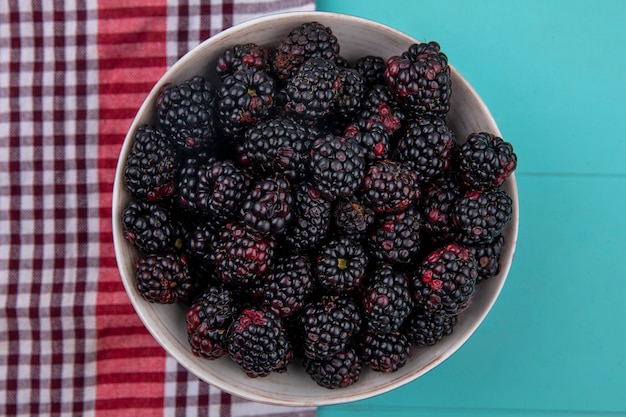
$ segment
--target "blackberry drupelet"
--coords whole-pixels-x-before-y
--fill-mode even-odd
[[[307,374],[320,386],[330,389],[344,388],[354,384],[359,380],[362,369],[362,361],[356,349],[351,346],[349,346],[329,358],[323,360],[304,358],[303,362],[303,366]]]
[[[169,210],[155,203],[149,202],[145,200],[134,200],[129,202],[122,214],[123,234],[124,238],[141,251],[145,253],[154,253],[175,251],[181,249],[183,244],[183,240],[181,231]]]
[[[385,68],[385,61],[381,56],[366,55],[358,58],[354,65],[354,69],[360,73],[364,78],[367,86],[371,86],[384,83],[383,75]]]
[[[288,226],[285,236],[285,241],[290,248],[298,250],[315,248],[326,236],[328,232],[330,222],[332,203],[322,197],[317,187],[309,182],[304,182],[295,186],[293,192],[294,201],[292,206],[293,216],[293,220]]]
[[[157,101],[157,108],[160,125],[179,149],[190,151],[213,149],[215,145],[217,107],[217,93],[214,87],[200,75],[176,85],[168,85],[162,91]]]
[[[172,252],[155,254],[149,254],[141,258],[137,261],[135,274],[138,291],[144,299],[150,302],[162,304],[171,304],[179,301],[188,302],[195,294],[198,284],[191,275],[187,263],[186,258]]]
[[[378,268],[370,274],[361,294],[362,299],[365,327],[375,333],[384,334],[400,330],[403,321],[407,318],[414,306],[407,275],[400,271],[394,270],[390,264],[381,264]]]
[[[333,222],[340,233],[355,239],[360,239],[366,235],[370,227],[374,224],[375,218],[375,214],[372,209],[357,199],[346,200],[338,201],[333,212]]]
[[[339,79],[340,87],[337,93],[337,97],[334,103],[333,113],[333,117],[340,120],[349,120],[354,117],[359,110],[366,91],[365,80],[363,76],[356,70],[349,68],[339,68]]]
[[[439,311],[447,315],[457,315],[473,295],[478,274],[476,261],[467,247],[454,243],[450,243],[429,253],[418,267],[416,273],[411,278],[414,299],[429,313]]]
[[[359,118],[353,121],[344,128],[343,136],[349,139],[353,139],[365,150],[365,155],[366,163],[370,164],[389,157],[391,153],[391,144],[390,136],[385,127],[382,121],[374,117],[367,118],[369,119]]]
[[[496,275],[500,272],[500,257],[503,250],[505,241],[503,235],[499,235],[491,242],[487,244],[475,246],[468,246],[468,248],[477,260],[478,268],[478,276],[477,283],[481,283],[487,279]]]
[[[328,292],[333,293],[343,293],[355,290],[360,286],[361,282],[365,276],[367,265],[369,260],[364,248],[357,240],[342,236],[331,239],[320,247],[317,253],[317,257],[316,270],[318,283]]]
[[[408,167],[396,161],[385,159],[369,166],[366,170],[362,182],[363,200],[366,204],[370,205],[375,212],[396,212],[403,211],[420,197],[420,188],[419,179],[417,173]]]
[[[422,216],[420,211],[416,207],[411,205],[403,211],[395,213],[384,213],[378,217],[369,235],[368,246],[371,254],[380,262],[399,263],[405,264],[413,262],[421,249],[421,240]]]
[[[288,365],[293,361],[293,351],[282,321],[274,313],[253,307],[243,310],[230,326],[227,333],[227,347],[229,356],[250,378],[263,377],[275,372],[281,373],[286,371]]]
[[[423,235],[424,240],[434,244],[441,244],[452,241],[456,239],[454,227],[452,221],[453,212],[457,201],[462,196],[462,191],[455,176],[450,173],[448,173],[437,179],[425,189],[422,201],[423,225],[424,234]]]
[[[394,372],[403,367],[406,363],[411,352],[411,345],[403,333],[394,331],[387,333],[378,333],[366,330],[363,335],[360,342],[361,354],[363,363],[375,372],[389,373]]]
[[[462,243],[473,245],[487,244],[500,235],[504,228],[510,221],[512,217],[512,200],[510,196],[506,191],[497,189],[482,191],[468,191],[460,198],[456,202],[452,216],[452,222],[457,234],[457,240]]]
[[[222,80],[228,76],[233,74],[238,71],[243,70],[263,71],[270,74],[272,70],[272,51],[267,46],[260,46],[254,43],[246,43],[244,44],[239,44],[225,50],[219,57],[216,66],[216,73]]]
[[[240,217],[245,227],[252,232],[257,232],[267,236],[277,236],[284,233],[293,216],[292,210],[293,198],[289,181],[281,175],[275,175],[266,178],[256,184],[244,199],[240,211]]]
[[[357,118],[365,120],[373,120],[382,123],[387,133],[392,136],[401,129],[406,120],[406,116],[404,112],[396,101],[391,91],[386,85],[380,84],[375,84],[366,92],[362,101],[361,109],[358,113]]]
[[[421,347],[434,345],[446,336],[451,334],[455,325],[458,321],[458,315],[448,315],[440,311],[429,312],[421,307],[415,308],[403,324],[401,331],[413,346]]]

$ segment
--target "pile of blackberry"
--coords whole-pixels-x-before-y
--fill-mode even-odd
[[[148,303],[181,303],[187,307],[186,324],[191,352],[208,360],[233,360],[249,377],[261,377],[300,365],[316,384],[333,390],[357,383],[362,372],[393,372],[452,332],[461,315],[470,306],[479,285],[500,272],[499,259],[506,242],[503,233],[513,214],[512,198],[502,186],[518,164],[511,144],[490,132],[476,132],[460,139],[446,122],[453,90],[447,58],[436,41],[412,45],[399,56],[383,57],[367,55],[349,62],[340,53],[340,43],[330,28],[314,21],[292,29],[277,46],[244,43],[224,50],[213,70],[164,89],[156,103],[157,123],[139,127],[125,165],[126,188],[132,197],[122,215],[124,235],[139,255],[136,274],[137,289]]]

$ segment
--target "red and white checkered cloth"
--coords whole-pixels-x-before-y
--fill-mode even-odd
[[[123,139],[141,102],[168,67],[199,42],[229,26],[260,15],[289,10],[314,10],[314,0],[186,0],[66,0],[1,0],[0,9],[0,416],[43,416],[315,416],[315,409],[294,409],[257,404],[231,396],[195,378],[170,357],[146,331],[132,307],[122,285],[114,257],[111,220],[111,198],[115,167]]]

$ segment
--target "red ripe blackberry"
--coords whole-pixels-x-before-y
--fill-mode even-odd
[[[250,378],[264,377],[274,372],[281,373],[286,371],[293,358],[293,351],[282,321],[272,312],[251,307],[243,310],[230,326],[227,333],[227,347],[229,356]]]
[[[424,192],[422,200],[423,226],[425,240],[437,244],[441,244],[455,240],[456,235],[452,221],[453,212],[457,201],[462,194],[461,188],[457,181],[455,176],[448,174],[435,180]]]
[[[362,245],[356,240],[345,237],[338,237],[330,240],[319,248],[317,256],[316,270],[318,283],[327,291],[333,293],[344,293],[358,288],[365,275],[368,262],[368,257]]]
[[[430,42],[426,43],[413,44],[400,56],[392,56],[387,60],[384,75],[385,82],[389,86],[408,113],[412,115],[432,115],[445,117],[450,107],[451,84],[450,69],[447,57],[441,50],[438,42]]]
[[[406,336],[408,341],[414,346],[422,347],[425,346],[432,346],[439,342],[443,337],[451,334],[455,325],[458,321],[458,315],[448,315],[440,311],[429,312],[421,307],[414,309],[402,326],[402,333]]]
[[[401,129],[407,117],[396,101],[390,89],[385,85],[379,84],[375,84],[366,92],[362,101],[361,109],[358,113],[357,118],[365,120],[371,119],[378,122],[382,123],[387,133],[392,136]]]
[[[367,119],[360,118],[355,120],[346,126],[343,133],[344,137],[355,140],[365,150],[366,163],[373,163],[380,160],[388,158],[391,152],[390,145],[390,136],[383,123],[376,118],[372,117]]]
[[[363,56],[357,59],[354,66],[355,70],[359,72],[365,79],[366,85],[371,86],[384,83],[383,75],[385,68],[385,61],[381,56],[366,55],[368,56]]]
[[[340,72],[333,61],[321,58],[313,58],[302,65],[294,76],[288,80],[285,89],[287,101],[285,107],[286,114],[294,118],[313,124],[330,114],[335,105],[341,85]]]
[[[411,352],[411,345],[403,334],[395,331],[387,333],[378,333],[366,330],[363,335],[360,342],[360,347],[362,359],[364,364],[368,365],[370,369],[377,372],[388,373],[394,372],[403,367],[406,363]]]
[[[154,253],[174,251],[182,248],[183,240],[181,231],[172,216],[169,210],[157,204],[142,200],[134,200],[129,202],[122,214],[123,235],[131,244],[144,253]]]
[[[208,359],[215,359],[227,355],[226,332],[228,328],[238,314],[238,306],[231,291],[217,284],[209,284],[202,294],[193,301],[186,314],[186,325],[189,343],[193,354]]]
[[[440,311],[448,315],[456,315],[470,299],[473,294],[478,274],[476,261],[467,247],[452,242],[444,246],[434,250],[424,259],[411,279],[414,299],[428,312]]]
[[[333,214],[333,221],[339,232],[355,239],[359,239],[366,235],[370,227],[374,224],[375,218],[375,213],[371,208],[356,199],[344,200],[337,202]]]
[[[395,213],[385,213],[378,217],[373,227],[368,240],[370,252],[378,261],[393,263],[402,263],[404,264],[413,262],[421,248],[420,244],[421,240],[422,216],[420,211],[413,206],[410,206],[403,211]]]
[[[172,252],[155,254],[149,254],[139,259],[136,265],[136,277],[137,289],[144,299],[150,302],[162,304],[171,304],[180,301],[187,302],[195,295],[194,291],[198,286],[189,271],[185,257]]]
[[[275,242],[270,238],[264,238],[260,233],[251,233],[241,224],[233,222],[226,225],[219,234],[213,254],[212,259],[217,274],[224,283],[237,286],[248,286],[255,278],[269,272],[273,265]]]
[[[453,225],[458,235],[457,240],[463,243],[473,245],[485,244],[493,241],[496,237],[500,235],[505,226],[509,223],[512,217],[512,199],[506,191],[497,189],[496,190],[476,191],[469,191],[456,202],[452,216]]]
[[[345,349],[326,359],[314,359],[304,358],[303,362],[303,366],[307,374],[320,386],[330,389],[344,388],[354,384],[359,380],[362,369],[362,361],[356,349],[348,345]]]
[[[178,170],[178,163],[177,153],[163,132],[161,128],[148,125],[142,125],[136,131],[131,149],[127,157],[124,172],[124,176],[126,187],[131,194],[140,199],[146,199],[153,202],[165,201],[170,199],[175,195],[177,188],[177,181],[176,174]]]
[[[501,138],[492,134],[484,132],[470,134],[465,143],[459,146],[456,155],[456,163],[461,181],[466,188],[481,190],[500,186],[510,175],[516,169],[517,163],[517,157],[513,150],[512,145]]]
[[[417,173],[401,163],[388,159],[386,159],[369,166],[365,172],[362,183],[363,197],[364,202],[370,205],[375,212],[399,212],[404,210],[420,197],[420,192],[419,179]]]
[[[322,197],[317,187],[308,182],[304,182],[295,186],[293,192],[294,200],[292,208],[293,214],[293,218],[285,235],[285,240],[288,246],[297,250],[314,248],[326,237],[329,227],[331,213],[332,203]]]
[[[408,277],[402,272],[394,270],[390,264],[381,264],[369,277],[368,281],[362,291],[362,299],[365,323],[365,327],[375,333],[383,334],[399,330],[403,322],[408,316],[413,308],[414,304],[409,286]]]
[[[292,210],[293,198],[289,181],[284,177],[280,175],[276,175],[264,179],[255,185],[244,199],[240,211],[240,215],[243,223],[248,230],[252,232],[257,232],[267,236],[277,236],[284,233],[293,216]]]
[[[345,349],[360,331],[362,318],[359,306],[351,297],[344,295],[324,295],[318,300],[306,305],[300,314],[301,325],[304,333],[303,345],[305,357],[311,359],[328,359]]]
[[[342,120],[347,120],[353,118],[359,110],[361,105],[362,100],[366,91],[365,80],[363,76],[356,70],[349,68],[339,68],[339,79],[340,87],[337,93],[337,97],[334,103],[333,113],[333,117]]]
[[[393,154],[393,158],[404,163],[418,173],[422,182],[431,182],[442,175],[450,168],[453,151],[455,144],[455,135],[448,127],[442,118],[436,117],[422,116],[408,122],[399,139],[398,144]]]
[[[224,78],[220,90],[218,107],[221,130],[228,135],[235,137],[242,135],[245,129],[269,117],[275,105],[275,83],[273,78],[264,71],[240,70]]]
[[[218,61],[216,65],[216,71],[221,80],[241,70],[247,70],[262,71],[270,73],[272,65],[271,61],[272,55],[270,48],[252,43],[247,43],[243,44],[239,44],[227,49],[218,57]]]
[[[499,259],[503,250],[505,238],[500,234],[491,242],[487,244],[475,246],[468,246],[468,248],[477,260],[478,268],[478,276],[477,283],[481,283],[487,279],[496,275],[500,272],[501,265]]]
[[[257,304],[270,310],[281,317],[287,317],[292,315],[300,310],[304,307],[305,303],[314,291],[316,287],[311,264],[308,256],[301,254],[295,253],[282,259],[276,263],[273,271],[261,278],[260,285],[252,290],[252,295]]]
[[[318,188],[324,198],[331,200],[339,198],[349,198],[360,188],[364,173],[365,162],[363,149],[353,140],[331,134],[327,134],[315,140],[311,149],[310,169],[313,182]]]
[[[273,63],[273,67],[277,77],[281,80],[285,80],[290,78],[295,75],[299,67],[306,61],[312,58],[319,57],[329,60],[334,61],[339,54],[340,47],[336,37],[332,33],[331,29],[317,22],[308,22],[292,29],[276,48]]]
[[[162,91],[157,101],[157,108],[160,126],[169,134],[171,139],[180,149],[195,151],[214,148],[215,144],[217,105],[217,94],[214,87],[200,75],[176,85],[168,85]]]

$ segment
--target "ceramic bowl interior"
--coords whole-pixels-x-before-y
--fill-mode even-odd
[[[185,307],[180,305],[162,305],[149,303],[143,300],[135,287],[134,268],[139,255],[122,235],[121,213],[131,198],[124,185],[123,168],[136,129],[143,124],[157,122],[155,104],[161,88],[168,83],[179,83],[200,73],[215,82],[214,68],[219,54],[227,48],[239,43],[253,42],[260,45],[275,46],[292,28],[309,21],[317,21],[331,28],[339,40],[342,55],[350,61],[364,55],[378,55],[386,58],[400,53],[417,41],[410,36],[376,22],[345,15],[320,12],[304,12],[272,15],[244,23],[222,32],[203,42],[188,53],[167,71],[150,92],[137,114],[124,141],[119,158],[114,185],[112,211],[115,252],[120,274],[129,297],[139,317],[160,345],[182,365],[199,378],[226,392],[254,401],[287,406],[317,406],[355,401],[384,393],[415,380],[444,361],[464,344],[481,323],[498,297],[510,268],[517,239],[518,221],[518,197],[514,174],[502,186],[512,196],[514,203],[513,219],[504,231],[506,242],[501,259],[502,268],[500,274],[481,284],[470,307],[461,314],[454,332],[433,347],[414,349],[407,364],[397,372],[385,374],[364,370],[359,381],[350,387],[332,390],[319,387],[299,366],[292,365],[286,373],[271,375],[264,378],[249,378],[228,358],[211,361],[194,356],[189,349],[185,324]],[[452,67],[452,86],[451,109],[446,120],[461,141],[471,132],[486,131],[501,135],[497,125],[483,101],[456,69]]]

